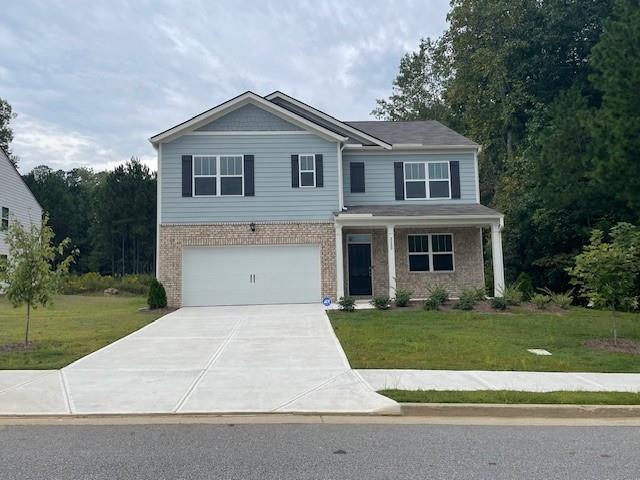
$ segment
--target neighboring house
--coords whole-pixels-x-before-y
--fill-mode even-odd
[[[480,204],[477,155],[480,146],[436,121],[397,122],[381,121],[344,122],[277,91],[265,97],[247,92],[150,138],[158,153],[158,235],[157,276],[164,283],[171,306],[189,306],[318,302],[324,297],[394,295],[396,288],[409,289],[415,298],[427,297],[428,288],[442,284],[455,296],[465,288],[484,286],[482,228],[491,229],[495,295],[501,295],[504,287],[501,233],[503,215]]]
[[[33,194],[24,181],[4,150],[0,147],[0,265],[8,258],[8,246],[5,241],[6,233],[11,222],[16,221],[20,222],[23,226],[29,226],[33,224],[41,224],[43,210]]]

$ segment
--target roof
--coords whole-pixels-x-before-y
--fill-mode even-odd
[[[434,120],[427,120],[425,121],[354,121],[346,122],[347,124],[383,140],[388,143],[393,144],[414,144],[422,146],[461,146],[478,147],[479,145],[467,138],[439,122]],[[349,143],[354,143],[350,139]]]
[[[502,216],[502,214],[491,208],[478,204],[409,204],[407,205],[394,205],[346,206],[342,214],[356,214],[386,217],[399,216],[405,217],[410,216],[493,216],[497,218]]]

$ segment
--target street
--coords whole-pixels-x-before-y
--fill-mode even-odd
[[[319,479],[359,478],[370,479],[446,479],[451,478],[494,479],[542,478],[583,479],[640,479],[640,427],[624,427],[412,425],[242,424],[192,425],[84,425],[0,426],[0,478],[5,479],[222,479],[240,478]]]

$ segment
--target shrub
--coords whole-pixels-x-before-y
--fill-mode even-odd
[[[524,300],[524,295],[522,291],[518,289],[516,285],[513,285],[505,288],[503,293],[503,297],[507,305],[513,305],[511,306],[519,305]]]
[[[518,276],[514,284],[515,288],[517,288],[522,294],[524,301],[530,300],[535,293],[535,288],[532,280],[530,276],[524,272],[521,272]]]
[[[166,308],[167,304],[167,299],[166,292],[163,285],[158,280],[154,278],[151,282],[149,288],[147,302],[150,309]]]
[[[395,299],[394,299],[396,306],[401,307],[406,307],[408,304],[412,295],[412,292],[399,288],[400,289],[396,289],[395,294]]]
[[[549,297],[549,302],[563,309],[568,309],[573,302],[573,290],[563,293],[555,293],[548,288],[542,289],[545,295]]]
[[[548,295],[540,294],[536,294],[532,296],[531,301],[538,309],[545,309],[548,304],[550,303],[551,299]]]
[[[490,305],[493,309],[498,310],[505,310],[507,306],[507,303],[504,297],[494,297],[489,300]]]
[[[345,296],[347,297],[342,297],[338,300],[338,304],[339,306],[341,311],[349,312],[353,312],[355,309],[355,300],[353,297]]]
[[[449,299],[449,294],[445,288],[437,285],[429,289],[429,297],[427,298],[434,300],[439,306],[445,303]]]
[[[101,292],[108,288],[115,288],[121,291],[141,295],[147,294],[154,277],[150,275],[126,275],[122,277],[114,277],[93,272],[89,272],[81,275],[69,275],[65,277],[62,283],[62,293],[67,294],[84,294]]]
[[[438,310],[441,304],[436,300],[435,299],[430,297],[424,301],[423,306],[425,310]]]
[[[472,310],[476,302],[475,301],[472,297],[468,296],[461,296],[460,298],[453,306],[454,309],[463,310]]]
[[[473,288],[469,288],[468,290],[470,296],[471,295],[473,299],[477,302],[486,300],[486,291],[485,287],[477,287]]]
[[[377,295],[379,296],[375,296],[372,300],[372,303],[376,309],[382,310],[386,310],[390,307],[391,300],[388,296],[382,295]]]

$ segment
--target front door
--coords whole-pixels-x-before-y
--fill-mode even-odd
[[[372,293],[371,268],[371,244],[355,244],[348,244],[348,262],[349,294],[352,296],[370,296]]]

